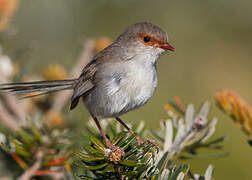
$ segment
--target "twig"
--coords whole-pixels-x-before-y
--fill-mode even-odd
[[[95,41],[91,39],[90,39],[86,41],[84,45],[82,53],[79,58],[76,65],[74,67],[72,71],[72,76],[76,77],[77,76],[81,73],[81,71],[83,68],[84,67],[91,61],[94,54],[95,45]]]
[[[87,65],[89,61],[91,61],[93,54],[95,46],[95,41],[90,39],[85,42],[82,53],[79,58],[76,64],[73,69],[71,74],[71,78],[76,78],[80,74],[82,69]],[[55,110],[60,111],[70,98],[72,93],[71,91],[61,91],[63,92],[59,92],[55,97],[54,102],[52,106],[52,110]]]
[[[42,152],[41,150],[37,152],[36,157],[36,162],[28,169],[20,176],[18,180],[28,180],[32,178],[35,174],[38,169],[40,168],[42,160],[44,154],[43,151]]]
[[[5,177],[1,177],[0,180],[11,180],[11,178]]]
[[[175,142],[168,148],[167,152],[168,152],[173,155],[180,146],[195,130],[199,130],[203,128],[203,123],[204,125],[203,119],[201,117],[197,117],[199,118],[196,118],[194,122],[176,141],[175,139]]]
[[[68,173],[64,171],[66,170],[62,167],[51,167],[52,172],[48,174],[48,175],[52,177],[53,180],[67,180],[65,179],[71,180],[73,179],[71,175],[70,174],[66,174]]]
[[[2,123],[4,125],[11,130],[16,131],[20,130],[19,129],[19,126],[16,119],[8,113],[8,112],[0,102],[0,120]]]
[[[17,121],[20,125],[24,125],[26,124],[25,120],[26,114],[23,108],[20,104],[20,102],[18,102],[18,100],[16,96],[12,94],[7,93],[3,96],[5,100],[7,105],[13,113],[17,116],[17,120],[19,121]]]
[[[3,97],[5,100],[6,104],[13,113],[15,114],[16,118],[15,117],[16,124],[20,125],[24,125],[26,124],[25,121],[26,114],[23,107],[20,104],[16,95],[7,93],[5,93],[4,92]],[[10,76],[5,75],[0,72],[0,82],[2,82],[6,83],[10,82]],[[7,114],[7,110],[5,110],[5,114]]]

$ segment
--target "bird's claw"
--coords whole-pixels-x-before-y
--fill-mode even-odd
[[[140,137],[136,137],[136,139],[138,146],[139,146],[144,143],[146,142],[153,145],[156,149],[157,148],[158,151],[159,149],[158,144],[153,140],[152,139],[142,140],[141,141]]]

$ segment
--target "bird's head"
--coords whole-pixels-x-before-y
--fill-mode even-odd
[[[133,52],[139,54],[145,53],[143,54],[151,54],[154,56],[160,56],[163,52],[168,51],[175,51],[175,48],[169,44],[167,34],[159,27],[151,23],[147,22],[141,22],[135,24],[128,27],[124,33],[120,35],[117,41],[122,48],[126,48],[123,50],[125,51]]]

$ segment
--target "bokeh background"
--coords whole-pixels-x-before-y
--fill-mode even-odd
[[[106,36],[114,40],[127,26],[140,21],[148,21],[158,25],[168,33],[171,44],[176,48],[176,52],[164,55],[158,61],[157,65],[159,80],[159,86],[151,101],[141,109],[127,114],[122,118],[129,122],[145,120],[149,128],[158,128],[160,119],[166,119],[167,115],[163,108],[175,95],[180,96],[185,103],[193,103],[199,106],[205,99],[213,102],[213,96],[216,90],[227,88],[233,89],[243,96],[248,102],[252,103],[252,20],[252,2],[248,0],[190,0],[182,0],[178,1],[164,0],[98,0],[94,1],[86,0],[26,0],[19,2],[19,6],[11,20],[9,28],[2,34],[0,39],[4,52],[14,60],[19,62],[21,68],[25,69],[25,73],[32,75],[41,73],[44,66],[52,63],[61,64],[68,69],[72,67],[80,53],[83,43],[86,39]],[[201,173],[211,163],[215,168],[214,175],[215,179],[251,179],[252,155],[252,148],[247,144],[245,136],[230,119],[213,106],[211,114],[219,119],[216,136],[229,135],[229,140],[225,142],[223,152],[230,152],[229,157],[218,159],[197,159],[190,162],[193,171]],[[70,113],[74,118],[72,124],[79,123],[90,116],[81,104],[77,109]]]

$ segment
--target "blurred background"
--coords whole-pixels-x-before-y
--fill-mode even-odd
[[[170,43],[176,48],[176,52],[163,55],[158,61],[157,65],[159,80],[158,88],[150,102],[145,106],[137,111],[131,112],[122,117],[127,122],[132,122],[142,120],[146,121],[148,128],[159,128],[159,120],[168,118],[163,108],[176,94],[186,103],[193,103],[199,106],[205,99],[213,102],[213,96],[216,91],[223,88],[229,88],[239,92],[251,105],[252,101],[252,20],[252,2],[248,0],[210,0],[206,1],[198,0],[183,0],[179,1],[157,0],[98,0],[94,1],[82,0],[25,0],[18,3],[18,7],[10,20],[8,29],[1,33],[0,40],[3,51],[15,61],[19,63],[20,68],[28,75],[35,76],[42,74],[43,68],[49,64],[60,64],[70,70],[80,55],[83,43],[89,38],[94,38],[105,36],[113,40],[130,25],[140,21],[148,21],[158,25],[168,33]],[[247,144],[245,136],[230,119],[213,106],[211,114],[219,119],[216,136],[229,135],[229,140],[225,142],[223,152],[230,152],[229,157],[218,159],[198,159],[190,162],[193,172],[203,172],[211,162],[215,168],[214,175],[215,179],[251,179],[252,155],[252,148]],[[81,125],[89,116],[85,108],[81,104],[77,109],[69,113],[74,122],[70,122],[74,132],[78,127],[81,131]]]

